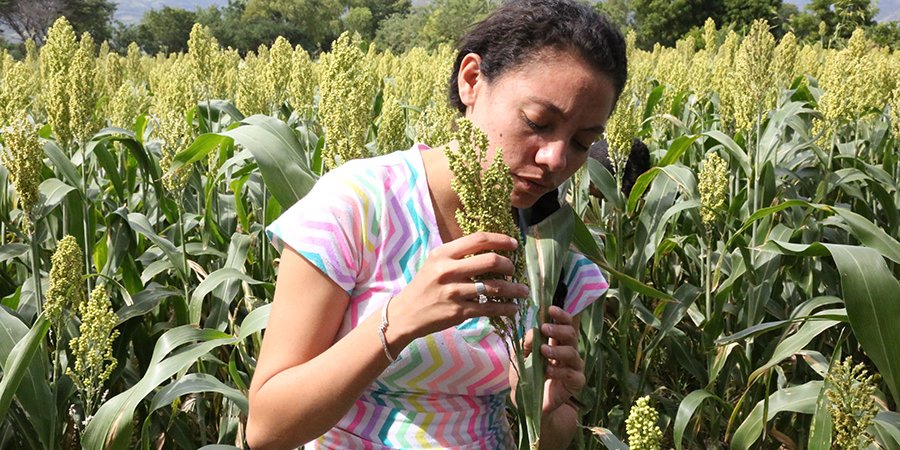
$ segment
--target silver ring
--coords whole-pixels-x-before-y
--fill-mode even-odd
[[[475,287],[477,296],[477,300],[479,304],[484,304],[488,302],[488,298],[485,294],[486,290],[484,283],[480,281],[475,281]]]

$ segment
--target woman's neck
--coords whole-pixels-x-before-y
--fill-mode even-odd
[[[435,148],[421,153],[434,212],[442,242],[446,243],[459,238],[463,235],[455,216],[456,211],[461,205],[458,195],[451,187],[452,173],[449,167],[448,160],[444,152],[447,147],[452,147],[455,141],[445,146]]]

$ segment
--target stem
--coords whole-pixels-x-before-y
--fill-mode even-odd
[[[37,238],[38,233],[37,224],[35,221],[32,225],[31,248],[32,256],[31,260],[32,264],[32,271],[35,293],[38,305],[38,311],[43,311],[43,303],[41,282],[40,269],[40,243]]]
[[[58,391],[59,353],[58,348],[61,338],[60,334],[62,327],[61,320],[60,323],[57,327],[56,345],[54,349],[53,365],[51,378],[52,405],[57,405]],[[50,412],[50,434],[48,437],[48,449],[56,449],[56,437],[58,433],[56,431],[58,415],[56,411]]]
[[[705,263],[703,280],[705,292],[706,314],[707,324],[711,321],[713,312],[712,309],[711,282],[711,273],[712,265],[711,261],[712,255],[712,237],[710,232],[707,232],[707,239]]]
[[[88,197],[88,189],[87,158],[85,145],[82,142],[80,148],[82,156],[81,172],[82,178],[82,183],[84,191],[84,196],[82,204],[82,211],[83,215],[82,219],[83,225],[84,253],[83,251],[85,268],[86,273],[91,273],[91,262],[92,258],[91,254],[93,246],[89,236],[90,222],[89,216],[90,212],[90,203]],[[85,277],[85,281],[88,294],[92,291],[91,281],[91,277]]]
[[[183,267],[185,271],[183,281],[184,300],[186,305],[190,302],[189,292],[189,268],[187,259],[186,244],[186,239],[184,229],[184,206],[181,200],[177,206],[178,214],[178,223],[179,235],[181,243],[182,259]]]

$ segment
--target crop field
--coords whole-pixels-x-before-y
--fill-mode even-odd
[[[445,99],[454,52],[451,48],[415,49],[401,55],[377,50],[344,33],[328,51],[314,57],[283,39],[246,55],[220,47],[207,28],[194,26],[185,54],[148,56],[133,45],[125,56],[74,32],[63,18],[50,28],[44,47],[29,45],[22,61],[0,52],[0,448],[40,449],[75,448],[245,448],[247,393],[273,296],[279,254],[265,236],[264,227],[307,192],[322,174],[346,161],[408,148],[416,141],[438,146],[448,141],[457,114]],[[800,44],[789,34],[776,41],[765,22],[757,22],[742,36],[708,22],[700,38],[684,38],[672,48],[637,49],[629,36],[629,81],[606,131],[613,171],[592,160],[567,185],[569,202],[584,224],[576,236],[577,247],[606,270],[611,290],[581,315],[581,341],[588,383],[580,398],[583,429],[572,446],[583,449],[718,448],[900,449],[900,81],[900,53],[876,47],[858,30],[842,49]],[[649,148],[652,166],[625,196],[620,189],[634,138]],[[604,198],[588,195],[591,184]]]

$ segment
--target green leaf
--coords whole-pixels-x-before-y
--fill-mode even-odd
[[[894,322],[900,315],[900,303],[896,294],[900,291],[900,283],[893,275],[880,253],[870,248],[844,245],[815,243],[806,245],[774,241],[769,241],[763,246],[763,250],[806,256],[832,256],[840,274],[844,301],[853,332],[867,354],[875,364],[895,399],[900,398],[900,348],[896,344],[900,339],[900,329]]]
[[[616,210],[623,210],[624,204],[615,179],[603,164],[593,158],[588,158],[587,164],[589,177],[591,182],[602,194],[605,200],[613,205]]]
[[[685,397],[679,405],[674,424],[674,439],[677,450],[681,450],[684,431],[697,408],[707,399],[712,398],[719,400],[721,403],[721,399],[703,389],[699,389],[692,392]]]
[[[243,120],[247,124],[224,133],[253,154],[268,189],[284,208],[288,208],[309,192],[316,180],[303,155],[303,150],[290,127],[280,120],[268,116],[256,115]]]
[[[703,135],[685,135],[677,138],[671,143],[663,158],[657,163],[657,166],[664,166],[672,164],[678,161],[685,152],[694,142]]]
[[[197,287],[192,294],[189,307],[191,322],[196,325],[199,324],[200,317],[202,310],[202,305],[204,297],[215,289],[221,284],[229,281],[238,280],[254,285],[263,283],[236,269],[228,267],[224,267],[213,272],[205,279]]]
[[[76,168],[69,158],[57,144],[53,140],[48,140],[43,144],[44,152],[69,185],[74,186],[81,192],[83,192],[82,180]]]
[[[742,148],[730,137],[724,133],[716,130],[713,130],[702,133],[704,135],[718,142],[732,158],[736,160],[747,178],[752,175],[752,171],[749,158]]]
[[[630,448],[620,440],[619,440],[611,430],[601,427],[592,427],[590,429],[593,435],[609,450],[627,450]]]
[[[176,154],[169,169],[169,173],[207,157],[210,152],[216,149],[223,143],[227,143],[233,139],[228,136],[216,133],[206,133],[200,135],[193,141],[189,147],[181,151]]]
[[[874,417],[873,426],[882,438],[881,441],[887,448],[892,450],[900,448],[900,413],[889,411],[881,411]]]
[[[0,381],[0,422],[4,422],[13,397],[19,389],[20,385],[32,364],[32,359],[36,356],[38,349],[42,347],[43,340],[50,328],[50,324],[42,313],[22,339],[20,339],[10,351],[3,366],[3,377]],[[46,381],[45,377],[35,381]]]
[[[129,224],[133,230],[143,235],[147,238],[163,251],[172,265],[179,273],[184,280],[187,276],[188,270],[184,263],[181,251],[172,242],[156,233],[153,229],[148,219],[142,213],[128,213],[127,218]]]
[[[40,216],[45,216],[63,201],[67,195],[75,189],[74,187],[68,185],[56,178],[48,178],[41,183],[38,190],[43,197],[43,203],[41,206]]]
[[[30,250],[30,246],[26,244],[18,243],[11,243],[0,246],[0,263],[3,263],[11,259],[19,257],[25,254]]]
[[[736,431],[731,441],[731,448],[735,450],[745,450],[751,448],[760,436],[766,422],[772,419],[777,413],[785,411],[795,412],[803,414],[812,414],[815,409],[816,401],[823,385],[823,381],[812,381],[805,384],[781,389],[769,396],[767,400],[760,400]],[[766,407],[765,402],[768,402],[767,411],[768,415],[764,422],[763,414]]]
[[[195,393],[210,392],[220,393],[230,400],[246,414],[249,410],[249,405],[247,397],[241,392],[233,388],[226,385],[211,375],[203,373],[192,373],[184,376],[171,383],[156,393],[152,399],[148,413],[148,420],[151,413],[164,406],[169,405],[176,399],[184,395]]]
[[[168,288],[152,282],[151,284],[133,296],[133,303],[122,307],[115,313],[118,317],[117,326],[134,317],[141,316],[153,310],[165,299],[170,297],[182,295],[182,293],[172,288]]]
[[[797,331],[786,338],[778,344],[769,360],[764,364],[753,371],[749,377],[748,384],[752,384],[756,378],[772,367],[806,347],[809,343],[813,339],[824,331],[842,322],[839,321],[819,317],[824,316],[831,313],[840,314],[841,310],[828,310],[814,315],[801,326]]]
[[[129,196],[125,188],[120,172],[119,164],[116,157],[111,154],[108,149],[105,141],[97,142],[99,141],[90,141],[87,147],[87,151],[96,155],[97,160],[106,173],[104,175],[108,177],[121,204],[125,204],[125,199]]]
[[[605,261],[599,248],[593,237],[584,222],[578,217],[574,216],[572,241],[576,249],[597,265],[618,279],[621,284],[626,286],[636,292],[649,297],[670,301],[676,301],[671,295],[657,290],[622,272],[614,268]]]
[[[548,322],[548,310],[552,304],[561,272],[566,262],[572,237],[572,229],[575,215],[570,206],[566,204],[539,223],[526,229],[525,253],[527,278],[531,289],[530,306],[536,313],[532,324],[533,351],[528,355],[518,389],[526,403],[525,408],[530,443],[536,443],[540,434],[545,378],[545,360],[539,349],[549,341],[542,334],[540,328],[542,324]]]
[[[265,328],[271,309],[271,304],[252,310],[244,319],[237,336],[228,335],[217,330],[199,329],[187,325],[172,329],[163,334],[156,343],[146,372],[141,379],[130,388],[114,397],[101,406],[85,430],[82,440],[83,448],[128,449],[133,431],[133,419],[135,410],[144,398],[175,374],[191,366],[200,358],[219,346],[236,344]],[[178,352],[172,353],[175,349],[183,346]]]
[[[52,414],[56,411],[52,396],[47,379],[47,363],[40,358],[32,358],[25,366],[24,375],[15,393],[16,398],[37,432],[38,437],[45,446],[50,445],[45,441],[51,432],[50,418],[48,412]],[[30,330],[25,324],[4,309],[0,307],[0,360],[5,382],[6,376],[14,376],[8,364],[8,359],[14,348],[28,336]]]

